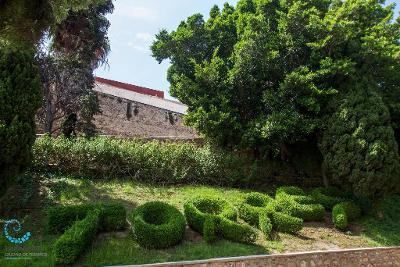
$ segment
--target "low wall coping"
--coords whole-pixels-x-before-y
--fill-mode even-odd
[[[381,247],[361,248],[345,249],[323,250],[316,251],[298,252],[278,254],[267,254],[246,256],[215,258],[199,260],[186,261],[174,262],[156,263],[150,264],[128,265],[116,265],[111,267],[124,267],[147,266],[157,267],[170,266],[196,265],[213,263],[242,261],[260,259],[265,259],[273,257],[276,258],[282,258],[309,255],[330,254],[339,253],[364,252],[368,253],[370,251],[381,251],[383,252],[387,250],[399,250],[400,254],[400,246],[393,247]]]

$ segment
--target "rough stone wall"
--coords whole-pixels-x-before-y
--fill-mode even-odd
[[[198,137],[194,130],[183,125],[182,117],[183,115],[165,110],[109,95],[99,93],[98,96],[100,106],[102,110],[102,114],[96,115],[94,122],[100,134],[124,137],[137,137],[146,138],[167,137],[189,139]]]
[[[145,266],[164,267],[170,267],[174,266],[185,267],[193,267],[197,266],[206,267],[265,267],[385,267],[400,267],[400,247],[392,247],[390,248],[378,248],[356,249],[345,250],[327,251],[285,254],[228,258],[197,261],[157,264],[150,264]]]

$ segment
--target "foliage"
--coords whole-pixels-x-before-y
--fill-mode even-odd
[[[79,256],[91,243],[94,239],[96,235],[99,223],[100,211],[95,209],[88,212],[88,213],[83,220],[77,221],[57,240],[54,246],[54,252],[57,265],[58,264],[72,264]]]
[[[338,189],[334,187],[320,187],[312,190],[311,195],[315,201],[315,202],[320,204],[324,206],[327,210],[332,210],[333,206],[339,203],[344,201],[346,197],[346,194],[345,194]]]
[[[61,131],[63,135],[67,138],[76,137],[76,131],[77,115],[74,113],[72,113],[68,115],[64,121],[61,126]]]
[[[215,198],[209,197],[199,197],[186,202],[184,205],[184,211],[187,222],[190,227],[194,230],[200,233],[203,233],[204,227],[204,223],[208,217],[213,215],[215,216],[224,217],[230,220],[237,221],[237,212],[232,205],[231,205],[226,201],[222,199]]]
[[[394,6],[383,6],[382,0],[336,0],[290,1],[240,0],[235,8],[226,3],[221,11],[217,6],[212,8],[209,19],[205,21],[201,14],[194,14],[181,23],[175,31],[160,30],[152,46],[153,57],[159,62],[170,59],[171,65],[168,71],[168,79],[171,84],[171,94],[189,107],[186,123],[196,128],[198,132],[220,145],[229,148],[247,148],[266,154],[286,153],[287,147],[299,141],[306,141],[316,145],[323,134],[321,151],[334,185],[341,186],[339,180],[345,180],[344,189],[351,189],[359,195],[374,197],[392,191],[395,178],[400,177],[391,172],[398,163],[397,146],[392,133],[400,128],[399,104],[400,88],[400,42],[400,20],[393,20]],[[337,129],[336,120],[341,126],[339,114],[343,114],[343,106],[338,99],[352,103],[359,87],[368,88],[370,101],[375,105],[347,105],[348,113],[357,113],[362,108],[362,117],[371,118],[382,117],[378,127],[366,122],[368,129],[361,125],[347,124],[348,130]],[[363,185],[348,186],[358,181],[370,180],[376,174],[381,177],[380,173],[388,175],[379,183],[368,182]],[[359,145],[353,134],[359,126],[367,135]],[[353,173],[346,167],[355,160],[357,166],[369,165],[368,173],[357,167]],[[335,145],[329,140],[338,134],[343,136],[343,145]],[[353,145],[366,147],[363,151],[358,151],[354,160],[351,151]],[[373,164],[365,164],[371,155]],[[359,116],[355,124],[363,123]],[[362,79],[368,79],[366,86]]]
[[[391,127],[390,114],[382,99],[368,83],[363,83],[363,86],[354,89],[340,102],[339,107],[334,115],[328,120],[328,125],[330,125],[324,133],[321,148],[324,154],[325,164],[331,176],[332,183],[353,192],[357,197],[380,197],[389,192],[397,191],[399,188],[400,167],[399,162],[398,145],[395,139],[393,128]]]
[[[263,212],[265,213],[259,213],[259,219],[258,226],[259,224],[259,229],[263,232],[264,236],[268,238],[272,231],[273,227],[272,222],[267,212]]]
[[[349,222],[360,217],[361,213],[360,207],[355,204],[352,202],[342,202],[335,205],[332,210],[332,219],[335,227],[339,229],[343,230],[347,228]]]
[[[29,164],[32,156],[31,147],[35,139],[35,127],[34,114],[40,103],[40,83],[37,69],[32,52],[20,49],[16,49],[8,47],[0,46],[0,195],[5,192],[8,183],[12,182],[15,176]]]
[[[281,187],[277,189],[276,194],[276,203],[280,208],[284,212],[295,217],[301,218],[306,221],[320,221],[324,219],[325,211],[324,207],[320,204],[309,203],[315,201],[310,197],[305,195],[303,191],[299,188],[291,186],[293,187]]]
[[[370,214],[361,220],[361,224],[364,228],[363,235],[373,240],[373,246],[398,246],[400,243],[400,235],[398,234],[400,230],[400,205],[397,204],[400,203],[400,195],[392,195],[382,199],[377,205],[375,210]]]
[[[154,202],[149,202],[135,209],[130,217],[132,228],[135,238],[140,245],[146,248],[155,248],[159,249],[173,246],[181,242],[185,233],[186,224],[185,219],[181,212],[175,207],[165,203],[156,201]]]
[[[218,236],[231,241],[245,243],[254,243],[258,235],[256,230],[250,226],[237,223],[237,212],[235,208],[225,200],[211,197],[200,197],[187,201],[184,205],[185,216],[189,226],[194,230],[205,235],[207,240],[215,240],[215,237],[211,234],[210,236],[210,228],[214,227],[214,231]],[[210,227],[210,219],[212,220],[214,225]]]
[[[63,206],[54,207],[49,209],[48,214],[48,228],[49,232],[54,233],[62,233],[74,224],[77,220],[81,220],[85,218],[90,211],[95,210],[100,210],[99,219],[99,229],[105,231],[112,231],[124,229],[126,225],[126,211],[124,207],[120,204],[108,203],[97,203],[95,204],[91,204]]]
[[[212,215],[206,217],[203,226],[203,230],[204,240],[208,243],[212,243],[217,240],[216,225],[216,221]]]
[[[250,243],[248,244],[255,243],[258,236],[258,233],[256,229],[250,226],[245,224],[241,224],[224,217],[218,217],[217,221],[218,223],[218,232],[222,238],[235,242],[244,243]]]
[[[97,177],[127,177],[137,180],[166,184],[190,183],[207,184],[232,185],[249,175],[246,160],[228,152],[219,149],[215,149],[208,145],[200,147],[190,143],[176,143],[144,142],[132,140],[120,140],[100,137],[89,140],[81,138],[72,141],[62,137],[56,138],[46,136],[37,140],[34,146],[34,167],[38,169],[50,169],[50,165],[56,170],[81,175],[89,175]]]
[[[238,211],[240,218],[248,223],[257,227],[260,227],[260,218],[259,218],[261,213],[266,213],[265,210],[269,203],[274,200],[266,195],[257,192],[253,192],[245,195],[243,201],[239,206]]]
[[[288,233],[296,233],[300,231],[303,227],[303,219],[292,216],[281,211],[279,207],[278,207],[274,204],[271,203],[267,209],[267,213],[272,223],[273,227],[276,231]]]
[[[88,9],[72,12],[60,23],[53,28],[50,34],[52,41],[51,47],[40,50],[38,58],[40,67],[45,96],[43,100],[42,107],[38,113],[38,117],[45,131],[49,133],[58,132],[59,129],[54,127],[56,122],[62,119],[68,118],[72,114],[78,114],[78,129],[88,137],[94,136],[96,132],[93,122],[93,117],[101,111],[99,107],[97,96],[92,90],[95,84],[93,71],[102,64],[106,63],[106,59],[110,49],[107,33],[110,24],[105,15],[113,11],[113,5],[111,0],[108,0],[98,5],[90,5]]]
[[[32,0],[4,0],[0,2],[0,31],[2,34],[0,41],[4,41],[30,47],[38,42],[42,38],[45,31],[65,20],[72,10],[74,12],[87,9],[91,5],[104,4],[105,0],[86,0],[80,1],[58,0],[30,1]]]

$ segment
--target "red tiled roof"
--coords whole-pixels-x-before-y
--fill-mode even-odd
[[[94,81],[105,84],[121,89],[123,89],[143,94],[164,98],[164,92],[139,86],[134,85],[120,82],[112,80],[96,77]]]

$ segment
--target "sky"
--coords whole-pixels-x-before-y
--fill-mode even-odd
[[[156,34],[162,29],[166,29],[169,31],[175,30],[181,21],[186,19],[189,16],[196,13],[202,13],[207,19],[210,8],[215,4],[222,7],[225,2],[235,5],[238,0],[125,0],[115,0],[114,3],[115,8],[113,13],[107,16],[111,24],[108,34],[111,45],[111,52],[108,57],[108,66],[101,67],[95,72],[96,76],[133,84],[159,90],[164,91],[167,98],[171,98],[168,92],[169,86],[166,76],[169,63],[165,61],[160,64],[151,56],[150,46]],[[400,0],[388,0],[387,3],[397,3],[396,14],[400,12]]]

